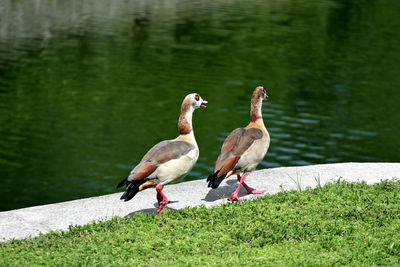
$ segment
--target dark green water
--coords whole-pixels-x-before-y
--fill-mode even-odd
[[[107,1],[103,0],[79,1],[12,1],[2,0],[0,7],[0,211],[116,192],[115,186],[156,142],[176,137],[180,104],[186,93],[197,92],[209,102],[207,110],[197,110],[194,115],[194,131],[201,151],[198,162],[186,180],[204,179],[211,171],[224,139],[230,131],[248,124],[250,99],[253,88],[260,84],[267,88],[270,99],[263,109],[264,119],[272,138],[269,152],[259,168],[354,161],[363,162],[400,162],[400,66],[400,1],[349,1],[291,0],[281,1]]]

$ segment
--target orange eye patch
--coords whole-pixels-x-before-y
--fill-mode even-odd
[[[200,98],[198,94],[195,95],[195,100],[198,101],[199,101]]]

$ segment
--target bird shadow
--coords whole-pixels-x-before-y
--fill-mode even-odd
[[[158,203],[156,202],[152,205],[154,205],[154,208],[150,208],[138,210],[130,213],[125,216],[125,218],[130,217],[135,217],[135,214],[138,213],[144,213],[153,214],[157,214]],[[176,209],[171,208],[167,206],[165,209],[171,210],[175,211]],[[169,201],[168,204],[176,203],[180,201]]]
[[[227,180],[226,183],[228,185],[222,186],[217,187],[219,188],[213,189],[209,188],[211,189],[209,191],[203,200],[209,202],[213,202],[217,200],[226,198],[230,197],[232,193],[237,189],[238,183],[237,181],[232,179],[233,180]],[[237,196],[242,197],[246,195],[247,195],[247,191],[245,190],[243,186],[242,185]]]

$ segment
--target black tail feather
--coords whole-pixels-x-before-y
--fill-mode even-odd
[[[129,184],[128,178],[126,178],[120,182],[117,186],[116,188],[119,188]]]
[[[208,185],[208,186],[214,189],[218,188],[218,187],[222,181],[223,181],[226,176],[226,174],[222,175],[221,177],[217,177],[219,170],[218,171],[212,174],[211,173],[207,179]]]
[[[118,187],[122,187],[123,185],[127,185],[126,191],[123,194],[120,199],[122,200],[128,201],[132,199],[139,191],[139,187],[148,180],[146,179],[129,181],[126,179],[125,178],[118,186]]]

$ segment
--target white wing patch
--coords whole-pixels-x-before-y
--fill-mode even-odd
[[[248,148],[246,152],[244,152],[240,159],[235,167],[239,167],[245,171],[248,172],[255,170],[257,166],[262,160],[266,154],[269,147],[269,142],[266,138],[262,138],[264,139],[257,140]]]
[[[183,156],[177,159],[171,160],[161,165],[160,166],[157,171],[157,175],[158,181],[163,184],[167,184],[175,180],[180,179],[184,177],[188,174],[195,164],[198,158],[199,153],[197,148],[190,150],[190,152]]]
[[[188,153],[184,156],[191,157],[189,158],[194,159],[198,157],[198,152],[196,148],[193,149],[188,152],[190,153]]]

